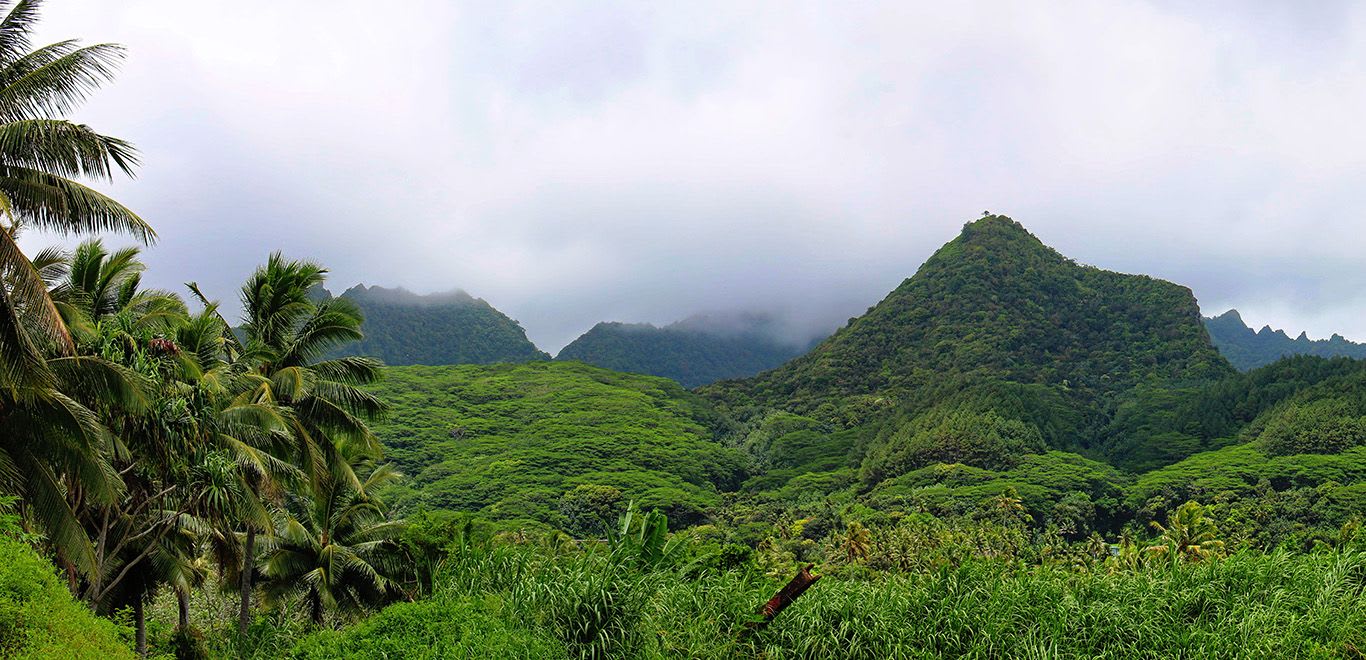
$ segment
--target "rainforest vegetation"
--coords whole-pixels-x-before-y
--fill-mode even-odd
[[[777,337],[780,331],[775,320],[761,315],[699,315],[661,327],[645,324],[600,323],[562,349],[556,356],[556,360],[574,360],[614,370],[668,377],[689,388],[712,383],[723,379],[748,377],[779,366],[805,350],[804,342]]]
[[[111,76],[123,51],[113,45],[31,44],[38,2],[7,2],[0,26],[0,637],[0,656],[25,658],[764,657],[1352,658],[1366,653],[1366,364],[1348,358],[1292,357],[1241,373],[1214,349],[1190,291],[1172,283],[1079,265],[1051,250],[1012,219],[988,214],[970,224],[888,297],[806,354],[761,375],[687,390],[672,380],[565,361],[453,366],[390,366],[344,349],[366,338],[365,295],[324,296],[325,267],[273,253],[238,287],[241,314],[230,318],[193,282],[182,293],[144,287],[142,251],[157,235],[139,215],[85,184],[135,172],[133,146],[62,118]],[[24,252],[17,238],[29,228],[68,238],[71,247]]]
[[[486,364],[550,359],[549,355],[536,348],[518,323],[482,300],[460,291],[441,294],[417,295],[403,289],[387,289],[375,286],[356,285],[338,296],[356,305],[366,320],[364,338],[341,344],[328,354],[332,357],[355,355],[375,358],[391,365]],[[326,289],[318,288],[315,295],[324,299],[332,297]]]

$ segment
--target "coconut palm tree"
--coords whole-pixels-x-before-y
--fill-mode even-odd
[[[136,329],[166,335],[186,321],[188,314],[184,301],[171,292],[141,289],[141,276],[146,267],[140,260],[140,248],[126,247],[110,253],[99,238],[84,241],[72,252],[50,294],[68,327],[91,333],[91,326],[120,316],[127,317],[122,322]]]
[[[91,547],[66,499],[73,491],[80,501],[109,502],[118,495],[119,482],[102,453],[110,438],[94,413],[80,401],[105,400],[125,406],[137,404],[138,389],[117,370],[90,358],[75,357],[71,336],[49,294],[44,275],[51,274],[52,260],[30,261],[16,243],[22,227],[28,226],[65,235],[107,231],[128,233],[144,243],[153,240],[154,232],[142,219],[121,204],[83,184],[80,180],[109,180],[117,173],[131,175],[138,159],[130,144],[61,118],[111,78],[123,51],[111,43],[83,46],[73,39],[35,48],[32,42],[40,1],[0,1],[0,141],[0,492],[19,495],[25,504],[25,515],[42,529],[71,569],[94,570]]]
[[[397,590],[387,574],[391,572],[383,561],[382,550],[396,540],[402,529],[402,521],[387,520],[384,505],[373,495],[376,489],[399,477],[391,465],[375,466],[361,481],[353,482],[352,475],[372,464],[368,458],[362,458],[345,470],[334,470],[309,497],[296,498],[288,513],[281,518],[273,537],[264,540],[264,586],[267,597],[276,602],[294,596],[303,596],[313,622],[320,625],[327,610],[351,611],[381,602]]]
[[[1170,514],[1167,526],[1154,521],[1150,524],[1160,535],[1159,542],[1149,547],[1148,551],[1152,554],[1192,562],[1217,556],[1223,552],[1224,542],[1218,539],[1218,530],[1215,522],[1206,516],[1204,508],[1196,501],[1187,501]]]
[[[361,482],[351,471],[352,457],[378,458],[380,448],[366,422],[377,419],[386,411],[383,403],[358,386],[378,380],[381,364],[373,359],[353,357],[324,360],[323,356],[340,344],[360,339],[361,316],[354,304],[337,298],[315,303],[309,292],[322,285],[327,271],[314,263],[287,259],[275,252],[247,281],[240,292],[243,306],[242,341],[228,332],[226,337],[240,390],[235,402],[287,409],[290,416],[294,462],[304,471],[313,490],[320,491],[327,481],[339,478],[359,489]],[[240,574],[239,630],[244,633],[248,622],[257,532],[270,531],[248,523],[244,528],[243,567]]]
[[[855,521],[849,523],[840,543],[840,549],[844,555],[845,562],[853,564],[867,560],[870,554],[872,540],[870,531],[859,522]]]
[[[49,297],[39,272],[17,246],[19,228],[28,226],[65,235],[121,231],[149,243],[156,234],[140,217],[116,201],[81,183],[80,179],[111,180],[116,172],[131,176],[138,160],[131,144],[61,118],[105,82],[109,81],[124,51],[111,43],[82,46],[74,39],[34,48],[31,39],[41,3],[35,0],[0,2],[0,11],[7,11],[0,23],[0,273],[6,285],[0,300],[0,371],[9,387],[51,385],[43,364],[44,348],[63,354],[70,352],[70,339]]]

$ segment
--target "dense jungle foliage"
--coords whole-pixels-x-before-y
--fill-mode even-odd
[[[1305,332],[1293,339],[1281,330],[1272,330],[1268,325],[1254,332],[1243,320],[1236,310],[1230,310],[1224,314],[1204,319],[1204,323],[1215,346],[1237,369],[1247,370],[1266,365],[1283,357],[1295,355],[1313,355],[1323,357],[1349,357],[1359,359],[1366,358],[1366,344],[1352,342],[1336,334],[1325,340],[1310,340]]]
[[[744,470],[741,452],[718,443],[713,428],[717,421],[706,402],[667,379],[609,371],[579,363],[536,362],[514,365],[439,367],[389,367],[385,379],[369,390],[391,407],[388,419],[375,427],[390,459],[409,476],[393,495],[395,504],[467,512],[514,525],[565,529],[577,534],[597,533],[579,522],[585,511],[610,511],[630,500],[667,512],[678,524],[699,522],[722,501],[718,493],[735,489]]]
[[[343,292],[339,297],[355,304],[365,319],[365,337],[336,348],[329,354],[334,357],[356,355],[376,358],[390,365],[489,364],[551,359],[549,355],[536,348],[519,324],[486,302],[461,291],[442,294],[417,295],[402,289],[387,289],[375,286],[358,285]]]
[[[52,563],[35,551],[19,526],[12,497],[0,501],[0,658],[65,658],[88,660],[111,660],[135,657],[131,647],[132,629],[98,616],[72,596],[58,576]]]
[[[1312,554],[1242,552],[1222,559],[1190,560],[1211,543],[1191,527],[1179,526],[1149,546],[1124,542],[1114,554],[1103,544],[1068,544],[1053,538],[1031,538],[1017,520],[943,522],[916,515],[867,530],[853,523],[813,552],[827,573],[799,602],[765,628],[753,627],[755,606],[775,591],[793,565],[781,547],[762,546],[752,559],[709,538],[714,530],[702,529],[670,538],[671,547],[617,532],[598,546],[579,548],[455,539],[426,599],[392,606],[354,626],[317,632],[295,643],[263,641],[294,658],[476,657],[823,658],[1055,657],[1059,658],[1224,657],[1351,658],[1366,640],[1366,615],[1359,606],[1366,577],[1366,557],[1359,535]]]
[[[645,324],[600,323],[562,349],[554,359],[578,361],[618,371],[647,374],[670,378],[689,388],[725,379],[748,377],[779,366],[809,348],[804,344],[776,338],[772,320],[754,315],[720,319],[693,317],[661,327]]]

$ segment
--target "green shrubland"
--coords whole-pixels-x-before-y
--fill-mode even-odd
[[[133,657],[132,631],[129,627],[99,616],[72,596],[65,583],[58,576],[50,559],[43,557],[25,540],[13,516],[8,514],[10,502],[0,502],[0,564],[0,657],[22,659],[52,659],[112,660]]]

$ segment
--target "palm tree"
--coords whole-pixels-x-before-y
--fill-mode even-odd
[[[396,590],[383,559],[382,550],[393,543],[402,529],[403,522],[387,520],[384,505],[372,495],[377,488],[396,479],[399,474],[389,465],[376,466],[361,482],[352,482],[356,469],[371,465],[367,457],[343,470],[334,470],[309,497],[296,498],[293,507],[281,520],[273,537],[264,541],[264,586],[268,597],[277,602],[301,594],[307,603],[312,621],[320,625],[327,610],[353,610],[381,602]]]
[[[131,175],[137,159],[130,144],[60,118],[111,77],[123,50],[109,43],[83,47],[72,39],[34,49],[31,41],[40,3],[34,0],[0,1],[0,150],[0,492],[18,495],[25,503],[25,514],[42,529],[72,569],[94,570],[91,546],[67,502],[67,494],[74,489],[83,501],[109,502],[118,494],[118,481],[101,453],[110,437],[93,412],[77,400],[103,399],[126,405],[136,404],[137,391],[117,370],[86,358],[75,358],[71,336],[49,294],[44,275],[49,274],[52,260],[30,261],[16,243],[22,227],[29,226],[65,235],[106,231],[129,233],[145,243],[155,238],[152,229],[132,211],[81,183],[80,179],[110,180],[116,171]]]
[[[230,332],[225,334],[240,386],[236,402],[287,409],[292,427],[293,460],[302,468],[314,490],[321,490],[329,479],[341,478],[356,489],[361,485],[345,456],[379,457],[379,446],[366,423],[383,415],[386,406],[358,386],[378,380],[381,364],[373,359],[353,357],[324,360],[323,356],[335,346],[361,338],[361,316],[354,304],[338,298],[315,303],[309,293],[324,282],[326,270],[307,261],[287,260],[276,252],[249,279],[241,291],[244,339],[240,341]],[[244,633],[248,622],[257,532],[267,530],[248,523],[244,528],[243,567],[240,573],[239,631]]]
[[[116,503],[87,508],[87,525],[98,538],[95,573],[87,586],[87,599],[107,607],[121,579],[129,579],[139,597],[165,582],[176,588],[183,621],[188,619],[188,573],[170,568],[192,565],[201,543],[214,548],[220,558],[236,539],[230,530],[244,522],[268,526],[272,518],[257,492],[276,481],[289,481],[297,470],[278,457],[292,436],[291,415],[275,406],[235,398],[242,386],[225,349],[226,327],[213,304],[192,316],[174,293],[140,290],[142,267],[136,247],[108,252],[99,240],[89,240],[74,250],[52,293],[77,338],[77,350],[102,355],[144,375],[153,399],[145,411],[134,412],[103,406],[109,427],[118,430],[116,460],[124,480],[124,495]],[[176,554],[166,550],[172,539],[182,539]],[[137,598],[125,597],[123,601],[141,603]]]
[[[1003,525],[1027,524],[1033,521],[1032,516],[1028,514],[1023,502],[1015,488],[1007,487],[1000,495],[990,498],[985,502],[988,517]]]
[[[866,560],[869,556],[871,548],[871,532],[859,522],[855,521],[849,524],[840,544],[840,548],[847,563],[856,563]]]
[[[1192,562],[1219,555],[1224,550],[1224,542],[1218,539],[1218,530],[1215,522],[1206,516],[1204,508],[1196,501],[1189,501],[1179,507],[1170,515],[1166,526],[1154,521],[1150,524],[1160,534],[1159,543],[1149,546],[1148,551],[1155,555],[1161,555]]]
[[[144,330],[166,335],[186,321],[188,313],[184,302],[172,292],[141,289],[141,276],[146,266],[139,260],[140,248],[126,247],[110,253],[101,239],[86,240],[77,247],[63,266],[61,274],[50,294],[68,327],[89,334],[95,331],[89,326],[120,317],[127,317],[122,321],[133,330]]]
[[[0,23],[0,273],[6,283],[0,295],[0,371],[8,388],[51,385],[43,360],[45,348],[70,353],[70,338],[51,302],[39,272],[18,247],[16,239],[21,227],[30,226],[64,235],[111,231],[128,233],[147,243],[156,235],[140,217],[119,203],[81,183],[77,179],[111,180],[116,171],[131,176],[138,160],[130,144],[60,118],[111,77],[122,56],[122,48],[108,43],[83,47],[73,39],[33,49],[31,39],[41,3],[36,0],[13,2],[0,1],[0,11],[8,10]]]
[[[94,569],[86,586],[86,598],[96,605],[107,605],[120,580],[149,574],[146,563],[158,556],[165,541],[182,526],[196,495],[185,479],[196,447],[200,421],[187,398],[197,367],[177,349],[172,338],[176,328],[187,321],[186,307],[178,297],[165,292],[140,290],[142,268],[137,247],[109,253],[98,238],[82,243],[65,262],[51,295],[68,327],[73,329],[75,353],[87,361],[112,364],[137,377],[148,397],[145,405],[131,407],[98,400],[86,402],[112,434],[106,452],[121,477],[121,495],[114,501],[81,504],[79,485],[68,490],[68,500],[81,515],[88,531],[96,539]],[[55,260],[46,266],[49,272],[58,272]]]

